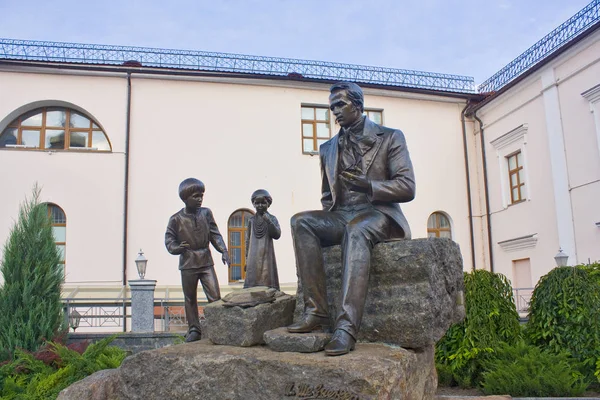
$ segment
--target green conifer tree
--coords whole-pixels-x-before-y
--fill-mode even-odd
[[[33,189],[32,197],[21,204],[18,219],[15,223],[4,246],[3,255],[0,267],[4,282],[0,290],[0,362],[14,354],[14,349],[19,348],[34,351],[43,343],[44,339],[51,340],[63,323],[62,305],[60,300],[63,277],[63,268],[53,235],[47,205],[39,203],[40,189],[36,183]]]

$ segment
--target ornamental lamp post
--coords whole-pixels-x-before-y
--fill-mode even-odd
[[[79,326],[81,318],[81,314],[76,310],[74,309],[70,312],[69,317],[69,325],[73,330],[74,333]]]
[[[148,261],[143,252],[141,248],[135,261],[138,273],[139,276],[141,280],[143,280],[145,276],[147,263]]]
[[[131,292],[131,328],[132,332],[154,332],[154,294],[157,280],[146,280],[145,278],[147,263],[148,261],[141,248],[135,261],[138,273],[140,279],[132,279],[128,281]],[[127,306],[124,303],[123,308]]]
[[[562,267],[567,266],[568,262],[569,255],[563,252],[563,251],[560,247],[559,249],[559,253],[557,253],[554,257],[556,263],[558,267]]]

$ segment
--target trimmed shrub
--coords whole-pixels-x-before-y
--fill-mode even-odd
[[[126,352],[118,347],[108,345],[114,340],[114,336],[90,345],[82,354],[61,344],[50,342],[41,350],[33,354],[19,349],[16,350],[14,360],[0,367],[0,400],[43,400],[54,399],[58,396],[59,392],[73,383],[99,370],[119,367],[126,356]],[[49,357],[47,352],[51,352],[54,356]]]
[[[482,389],[486,395],[496,395],[508,394],[514,397],[573,397],[582,394],[586,389],[588,385],[582,374],[576,371],[579,366],[577,361],[573,359],[566,353],[555,354],[547,351],[542,351],[538,347],[526,344],[522,341],[514,345],[501,344],[496,350],[494,356],[484,362],[485,371],[482,375]]]
[[[600,287],[600,261],[595,262],[590,264],[583,264],[576,266],[580,268],[588,272],[590,278],[593,279]],[[596,386],[600,389],[600,355],[597,360],[594,375],[597,380]]]
[[[521,338],[521,331],[518,314],[514,303],[512,288],[507,278],[501,274],[497,274],[484,270],[477,270],[471,273],[465,273],[465,298],[466,318],[462,323],[453,325],[436,345],[436,361],[439,370],[446,374],[448,367],[452,373],[453,383],[465,387],[474,387],[479,384],[483,370],[483,361],[503,342],[514,343]]]
[[[5,283],[0,288],[0,360],[8,359],[17,348],[34,351],[47,339],[54,337],[63,323],[62,308],[60,297],[63,278],[63,269],[55,243],[47,207],[39,202],[40,189],[35,185],[32,197],[21,205],[18,219],[11,230],[5,246],[0,268]]]
[[[540,279],[534,290],[530,304],[529,319],[526,330],[526,335],[532,343],[556,354],[566,352],[572,357],[583,363],[587,377],[591,380],[596,369],[596,364],[600,356],[600,286],[585,268],[579,267],[562,267],[556,268]]]
[[[600,286],[600,262],[593,262],[595,263],[577,265],[576,267],[584,270],[588,273],[589,277],[593,280]]]

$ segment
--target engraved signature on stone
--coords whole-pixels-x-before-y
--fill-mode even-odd
[[[287,385],[284,396],[300,398],[304,400],[313,399],[323,399],[346,400],[360,400],[359,396],[352,393],[346,390],[340,389],[333,389],[327,388],[322,384],[314,386],[306,384],[301,384],[291,383]]]

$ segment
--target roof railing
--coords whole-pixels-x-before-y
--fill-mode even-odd
[[[306,60],[187,50],[175,50],[141,47],[86,44],[8,39],[0,39],[0,59],[87,64],[138,66],[161,68],[219,72],[224,72],[330,80],[347,80],[363,83],[463,93],[474,93],[487,94],[497,91],[552,54],[557,50],[600,22],[600,0],[594,0],[476,88],[473,77],[401,69]]]
[[[7,39],[0,39],[0,59],[89,64],[118,65],[131,65],[138,63],[145,67],[151,67],[205,71],[241,73],[277,76],[287,76],[329,80],[348,80],[365,83],[465,93],[475,93],[474,78],[465,76],[380,67],[295,59],[281,58],[186,50],[175,50],[139,47],[86,44]]]
[[[492,76],[477,87],[477,92],[483,94],[497,91],[521,75],[529,69],[552,54],[557,50],[584,32],[589,28],[600,22],[600,0],[594,0],[581,10],[558,27],[552,31]]]

